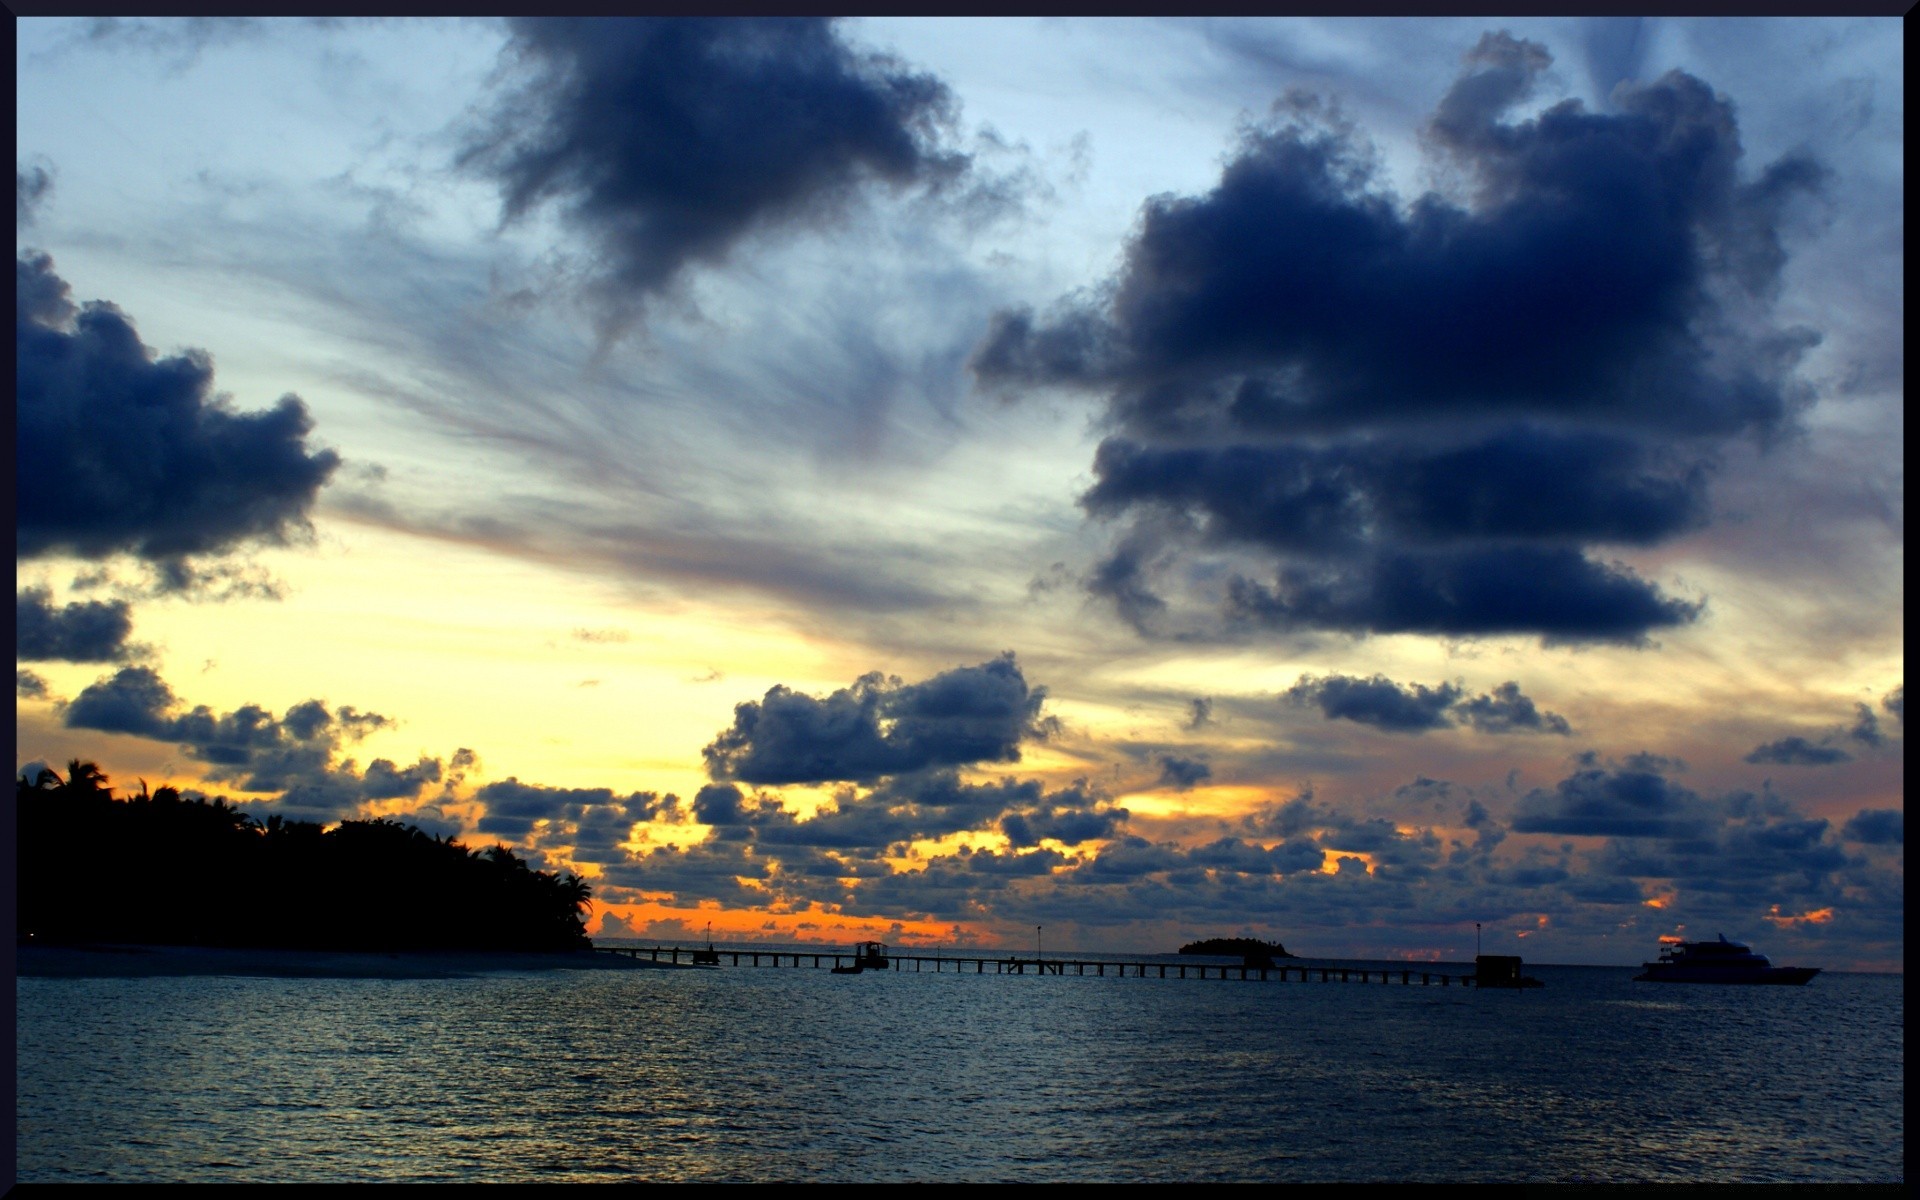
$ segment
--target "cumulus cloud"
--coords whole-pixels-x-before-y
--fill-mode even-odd
[[[16,613],[17,659],[28,661],[108,662],[124,660],[130,652],[128,641],[132,626],[129,604],[125,600],[73,602],[56,607],[49,588],[28,588],[18,592]]]
[[[844,42],[829,20],[814,18],[562,18],[512,20],[508,58],[522,73],[521,81],[470,136],[459,157],[463,165],[499,182],[510,221],[548,205],[595,240],[603,258],[602,296],[621,317],[635,312],[694,264],[722,262],[742,239],[761,230],[798,228],[833,217],[861,190],[875,185],[897,189],[937,184],[964,170],[966,159],[941,146],[955,103],[941,80]]]
[[[572,861],[600,863],[623,861],[627,856],[618,846],[628,840],[634,825],[677,813],[678,798],[653,792],[635,792],[622,796],[607,788],[559,788],[523,783],[514,777],[481,786],[472,798],[485,809],[476,827],[483,834],[523,841],[529,840],[538,824],[552,827],[542,842],[570,846]]]
[[[1040,713],[1047,689],[1028,686],[1011,652],[977,666],[956,668],[914,685],[873,672],[822,699],[776,685],[759,701],[736,705],[734,723],[703,750],[711,778],[755,784],[782,784],[839,781],[871,782],[881,777],[940,767],[1018,761],[1021,741],[1045,737],[1047,727]]]
[[[1605,763],[1590,753],[1580,756],[1577,769],[1550,789],[1534,789],[1521,798],[1511,825],[1514,832],[1621,838],[1685,839],[1707,835],[1715,824],[1707,801],[1697,793],[1668,778],[1665,769],[1671,765],[1656,759],[1638,758],[1619,764]]]
[[[1321,677],[1305,675],[1281,696],[1282,700],[1299,706],[1317,706],[1327,719],[1344,719],[1394,732],[1418,733],[1463,724],[1485,733],[1542,732],[1566,735],[1572,731],[1565,718],[1551,712],[1543,713],[1513,680],[1501,684],[1490,693],[1469,697],[1459,685],[1447,682],[1432,688],[1419,684],[1400,685],[1382,675],[1364,678],[1336,675]]]
[[[312,423],[302,400],[289,393],[270,410],[243,414],[213,388],[213,362],[197,349],[157,359],[122,312],[104,301],[74,307],[48,256],[30,253],[17,258],[17,552],[23,558],[64,553],[97,560],[123,551],[154,563],[175,564],[191,556],[220,555],[250,544],[283,544],[308,531],[307,512],[340,461],[332,450],[307,450]]]
[[[1448,682],[1432,689],[1420,684],[1401,686],[1381,675],[1368,679],[1334,675],[1322,678],[1305,675],[1281,697],[1296,705],[1317,705],[1328,719],[1345,719],[1394,731],[1419,732],[1451,725],[1446,713],[1461,697],[1461,688]]]
[[[391,718],[345,706],[330,708],[317,698],[293,705],[278,717],[259,705],[248,704],[223,714],[203,704],[188,708],[162,677],[148,666],[128,666],[86,687],[64,707],[62,720],[66,728],[98,730],[177,744],[190,759],[206,764],[205,779],[255,793],[276,793],[283,810],[327,820],[350,812],[366,801],[417,795],[421,789],[444,778],[442,761],[426,756],[404,768],[385,758],[375,759],[363,772],[355,760],[339,757],[347,746],[396,723]],[[456,755],[455,771],[464,765]]]
[[[1532,699],[1521,693],[1516,682],[1508,681],[1497,686],[1491,693],[1462,701],[1457,708],[1457,714],[1478,731],[1492,733],[1531,731],[1570,735],[1572,730],[1566,719],[1559,714],[1540,711]]]
[[[764,853],[783,853],[785,848],[797,847],[868,856],[902,852],[914,843],[934,840],[965,831],[1000,831],[1016,847],[1030,847],[1051,839],[1074,846],[1110,835],[1130,814],[1084,780],[1049,792],[1038,780],[1001,779],[982,783],[966,783],[952,770],[934,770],[888,779],[872,789],[842,788],[831,804],[804,818],[793,813],[777,795],[760,793],[749,796],[730,784],[709,785],[695,795],[693,819],[712,827],[715,840],[753,843]]]
[[[1794,371],[1817,334],[1776,324],[1769,308],[1786,257],[1780,236],[1784,205],[1818,186],[1825,172],[1805,156],[1787,156],[1746,177],[1732,103],[1684,72],[1616,89],[1608,113],[1568,100],[1520,118],[1552,61],[1544,46],[1487,34],[1426,129],[1429,148],[1463,183],[1404,203],[1385,189],[1373,149],[1331,103],[1290,95],[1246,135],[1210,193],[1148,200],[1116,280],[1047,314],[1001,312],[972,361],[979,380],[999,390],[1062,385],[1104,391],[1108,427],[1082,507],[1121,532],[1087,582],[1144,634],[1172,633],[1174,601],[1210,602],[1228,627],[1447,635],[1538,634],[1543,640],[1643,642],[1651,632],[1697,619],[1703,602],[1674,596],[1608,556],[1608,547],[1651,547],[1704,526],[1718,450],[1732,437],[1769,437],[1788,426],[1810,395]]]
[[[1790,735],[1757,746],[1743,758],[1745,762],[1756,764],[1818,766],[1849,762],[1855,756],[1844,747],[1847,742],[1872,751],[1884,747],[1888,739],[1871,707],[1863,703],[1855,703],[1855,720],[1849,725],[1832,729],[1817,740],[1798,735]],[[1883,702],[1898,720],[1898,689]]]
[[[1849,840],[1870,845],[1903,845],[1904,817],[1901,809],[1871,809],[1861,811],[1845,823],[1842,833]]]

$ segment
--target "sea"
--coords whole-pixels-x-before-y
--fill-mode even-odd
[[[17,1179],[21,1182],[1003,1182],[1904,1183],[1903,976],[1826,971],[1801,988],[1636,984],[1632,968],[1525,964],[1542,988],[1486,991],[1418,983],[1420,969],[1471,973],[1468,965],[1413,965],[1415,983],[1400,983],[1401,963],[1291,960],[1286,964],[1395,970],[1390,981],[1238,979],[897,969],[850,974],[763,965],[609,971],[485,971],[454,978],[192,976],[17,979]],[[1060,956],[1195,963],[1178,955]]]

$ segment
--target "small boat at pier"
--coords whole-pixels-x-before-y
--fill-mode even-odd
[[[1657,962],[1643,963],[1643,973],[1635,976],[1634,981],[1731,984],[1764,984],[1797,985],[1806,983],[1819,972],[1819,968],[1775,967],[1767,956],[1756,953],[1746,945],[1728,940],[1720,933],[1717,941],[1683,942],[1663,947]]]

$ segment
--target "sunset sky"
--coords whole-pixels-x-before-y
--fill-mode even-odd
[[[1256,934],[1308,956],[1458,959],[1484,947],[1544,963],[1640,963],[1666,939],[1727,934],[1787,964],[1896,971],[1903,961],[1903,48],[1899,18],[1781,19],[79,20],[17,21],[18,768],[97,760],[118,790],[166,784],[315,822],[384,815],[591,878],[597,936],[936,943],[1158,952],[1203,935]]]

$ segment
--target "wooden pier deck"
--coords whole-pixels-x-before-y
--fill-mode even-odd
[[[1475,986],[1475,975],[1429,968],[1322,966],[1278,962],[1270,966],[1207,962],[1116,961],[1101,959],[965,954],[889,954],[889,967],[865,969],[908,973],[924,971],[1006,975],[1038,974],[1265,981],[1348,982],[1434,986]],[[853,964],[856,955],[848,951],[818,951],[717,949],[713,954],[734,966],[820,969]],[[671,963],[693,962],[694,949],[681,947],[596,947],[597,951]]]

